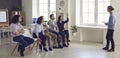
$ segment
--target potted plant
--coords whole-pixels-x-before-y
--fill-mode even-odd
[[[73,25],[72,27],[71,25],[72,35],[75,35],[78,30],[78,27],[76,25]]]

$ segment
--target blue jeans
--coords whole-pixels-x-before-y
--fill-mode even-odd
[[[44,47],[46,46],[46,41],[47,39],[45,35],[44,36],[42,32],[40,33],[39,34],[39,38],[40,38],[42,42],[41,42]],[[33,34],[33,37],[36,38],[37,38],[37,36],[34,32]]]
[[[57,35],[57,42],[59,46],[60,44],[60,40],[59,33],[55,31],[51,30],[49,30],[50,32]]]
[[[35,41],[33,39],[22,35],[18,35],[20,36],[13,37],[13,41],[18,42],[19,42],[20,45],[19,46],[20,51],[24,52],[25,48],[26,47],[33,43]]]
[[[115,45],[113,37],[114,30],[107,29],[109,30],[107,30],[106,39],[107,41],[106,48],[109,48],[110,41],[111,43],[111,49],[115,49]]]
[[[62,41],[64,45],[65,43],[65,38],[66,38],[68,43],[69,39],[69,31],[67,30],[63,30],[65,31],[59,31],[59,33],[62,37]]]

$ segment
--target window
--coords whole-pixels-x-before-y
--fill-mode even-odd
[[[110,0],[78,0],[80,1],[76,0],[76,16],[77,14],[76,18],[76,22],[77,24],[75,25],[79,24],[83,24],[96,25],[103,25],[102,21],[106,21],[107,22],[108,21],[109,13],[107,11],[107,6],[111,5],[110,4]],[[79,22],[82,21],[81,23]],[[79,19],[81,20],[78,20]]]
[[[98,24],[103,24],[102,21],[108,22],[106,21],[108,21],[109,13],[107,11],[107,6],[111,5],[110,4],[110,0],[98,0],[99,4],[98,2]]]
[[[34,4],[33,11],[33,19],[35,17],[44,16],[44,20],[49,20],[49,15],[56,11],[56,0],[36,0],[34,1],[33,6]],[[35,2],[36,1],[36,4]],[[56,14],[55,13],[55,15],[56,15]]]
[[[95,3],[95,0],[83,0],[83,24],[94,24],[95,16],[95,5],[94,7]]]
[[[39,0],[39,16],[44,16],[44,19],[47,20],[48,20],[48,0]]]

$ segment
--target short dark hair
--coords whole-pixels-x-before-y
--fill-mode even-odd
[[[19,20],[20,15],[15,15],[12,19],[12,23],[16,24],[17,22],[18,24]]]
[[[37,24],[41,24],[43,19],[43,16],[40,16],[37,20]]]
[[[107,10],[108,9],[109,9],[113,11],[115,9],[111,6],[108,6]]]
[[[50,18],[55,15],[53,13],[52,15],[51,13]]]

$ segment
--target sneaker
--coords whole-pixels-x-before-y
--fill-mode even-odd
[[[67,41],[70,42],[70,40]]]
[[[68,46],[71,44],[67,43]]]
[[[105,48],[101,48],[104,50],[108,50],[108,48],[104,47]]]
[[[59,45],[58,48],[63,48],[63,46]]]
[[[22,51],[20,51],[20,56],[23,57],[24,57],[24,52]]]
[[[42,45],[39,45],[40,50],[42,51]]]
[[[48,52],[47,48],[43,48],[44,51],[47,52]]]
[[[114,52],[116,50],[113,49],[109,49],[111,50],[107,50],[107,52]]]
[[[63,48],[63,46],[59,45],[58,48]]]
[[[63,43],[63,47],[68,47],[68,45],[64,44]]]
[[[59,48],[57,46],[53,46],[54,49]]]
[[[52,51],[52,49],[53,48],[49,47],[49,50]]]

